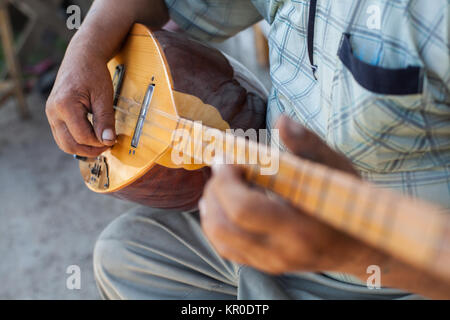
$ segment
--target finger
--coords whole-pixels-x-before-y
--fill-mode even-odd
[[[71,135],[67,127],[63,122],[59,122],[54,129],[55,133],[56,141],[61,149],[65,152],[71,154],[76,154],[80,156],[89,157],[96,157],[108,149],[106,146],[102,147],[95,147],[78,144]]]
[[[93,96],[91,99],[93,118],[93,122],[94,130],[98,139],[106,145],[110,146],[114,145],[116,140],[115,121],[115,115],[113,105],[113,94],[111,85],[103,87],[99,94]]]
[[[240,264],[251,266],[264,272],[274,274],[281,273],[287,270],[286,261],[281,256],[269,239],[264,236],[247,232],[237,227],[231,223],[218,205],[218,201],[213,196],[209,195],[204,197],[200,205],[202,217],[202,228],[213,246],[222,257]]]
[[[79,103],[70,107],[71,111],[69,115],[65,115],[64,118],[65,123],[70,133],[76,142],[77,143],[83,145],[97,147],[104,147],[105,145],[103,142],[99,141],[93,129],[92,124],[88,121],[87,116],[87,109],[81,104]]]
[[[323,164],[329,167],[333,168],[353,174],[358,175],[351,162],[342,155],[331,149],[319,136],[287,117],[283,115],[277,122],[276,126],[279,130],[281,138],[288,149],[298,156],[316,162]]]
[[[214,232],[209,230],[214,229],[211,227],[212,223],[212,211],[207,209],[206,200],[202,197],[199,202],[199,208],[201,219],[201,226],[205,234],[210,241],[213,246],[220,255],[225,258],[239,264],[248,265],[249,262],[245,254],[243,254],[238,251],[231,248],[228,244],[221,242],[212,240]]]
[[[205,234],[213,246],[221,256],[238,263],[254,265],[259,263],[267,257],[267,250],[271,250],[266,245],[267,242],[264,236],[247,232],[232,224],[227,218],[214,195],[211,192],[203,197],[199,205],[201,216],[201,224]]]
[[[238,264],[252,267],[266,273],[271,274],[280,274],[287,271],[291,271],[277,254],[272,251],[265,250],[265,251],[257,256],[255,256],[255,252],[250,249],[242,252],[231,247],[225,244],[219,243],[215,243],[214,246],[215,249],[220,256],[228,260]]]
[[[323,160],[322,157],[324,147],[328,148],[319,137],[298,123],[283,115],[276,123],[276,128],[279,129],[280,136],[285,144],[295,155],[315,161]]]
[[[206,194],[210,189],[217,198],[220,205],[229,219],[239,227],[248,231],[261,233],[266,232],[280,231],[285,228],[289,227],[290,223],[295,216],[295,211],[285,203],[276,199],[271,199],[265,194],[255,189],[251,189],[243,179],[243,169],[236,166],[222,165],[214,165],[213,168],[214,175],[210,182],[210,186],[205,189]]]

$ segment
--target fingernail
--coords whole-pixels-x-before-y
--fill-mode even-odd
[[[102,134],[102,140],[108,142],[115,141],[116,138],[112,129],[105,129]]]

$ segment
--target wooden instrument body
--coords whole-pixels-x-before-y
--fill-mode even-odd
[[[152,207],[171,209],[190,209],[194,208],[210,175],[210,168],[199,165],[185,165],[182,169],[170,162],[170,147],[167,143],[171,131],[175,130],[175,123],[160,113],[151,112],[156,108],[168,115],[202,121],[210,126],[222,129],[259,129],[265,127],[266,102],[263,97],[247,91],[235,78],[233,69],[225,56],[218,51],[178,34],[165,31],[150,32],[147,28],[141,25],[135,25],[122,49],[107,65],[113,79],[115,75],[117,66],[124,66],[123,81],[116,94],[121,96],[116,101],[116,129],[118,137],[116,145],[102,155],[101,161],[97,160],[80,162],[81,173],[87,185],[95,192],[104,193]],[[155,87],[138,148],[131,147],[137,121],[148,87],[151,83]],[[101,168],[100,173],[91,174],[96,166]]]

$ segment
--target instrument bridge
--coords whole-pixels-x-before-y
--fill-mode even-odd
[[[155,88],[155,84],[153,83],[148,86],[148,87],[141,107],[136,125],[131,143],[131,147],[134,149],[137,149],[139,144],[140,139],[146,121],[146,117],[148,113],[153,96],[153,95]],[[135,154],[135,150],[130,150],[130,155],[132,151],[133,153],[134,154]]]

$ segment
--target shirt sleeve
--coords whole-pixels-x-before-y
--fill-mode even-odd
[[[165,0],[167,6],[172,20],[177,23],[179,27],[195,38],[206,41],[223,41],[241,31],[262,19],[261,16],[250,0],[229,1],[225,0]]]

